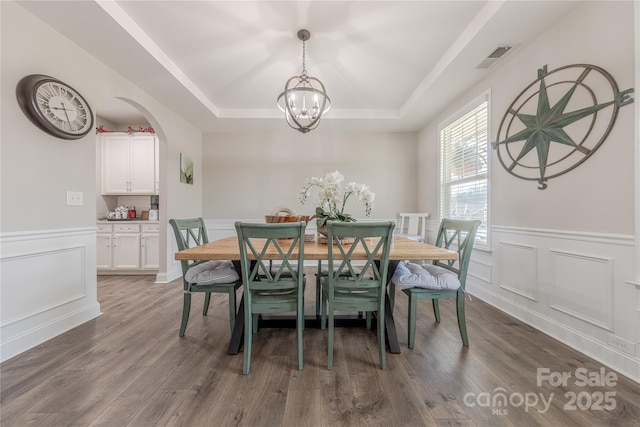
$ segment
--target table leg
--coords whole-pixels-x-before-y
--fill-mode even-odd
[[[394,321],[392,308],[390,302],[390,298],[387,291],[385,294],[385,329],[386,333],[385,336],[387,344],[389,347],[389,351],[393,354],[399,354],[401,353]],[[388,267],[388,282],[393,275],[400,261],[390,260]]]
[[[228,355],[237,355],[242,347],[243,342],[244,324],[244,294],[241,299],[236,317],[236,321],[234,327],[228,349]]]
[[[399,354],[401,353],[396,331],[395,324],[388,294],[385,293],[385,336],[387,344],[389,348],[390,353],[395,354]]]

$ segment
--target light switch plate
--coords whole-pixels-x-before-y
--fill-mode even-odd
[[[72,191],[67,191],[67,205],[72,206],[82,206],[83,204],[83,194],[82,192]]]

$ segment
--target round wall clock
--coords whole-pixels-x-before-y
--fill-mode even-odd
[[[16,94],[19,105],[26,116],[37,126],[42,130],[54,136],[64,139],[79,139],[88,134],[93,129],[93,114],[87,102],[82,95],[70,86],[52,77],[39,74],[33,74],[22,78],[16,87]]]
[[[511,174],[521,179],[538,181],[539,189],[546,189],[548,180],[570,171],[581,164],[597,150],[608,136],[616,120],[619,108],[634,101],[630,97],[631,89],[620,92],[616,83],[610,74],[601,68],[593,65],[574,64],[547,71],[547,65],[538,70],[538,77],[519,94],[507,109],[500,124],[496,141],[493,146],[503,167]]]

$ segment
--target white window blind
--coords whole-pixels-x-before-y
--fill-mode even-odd
[[[484,101],[462,116],[440,130],[440,218],[471,220],[480,220],[481,224],[476,234],[476,244],[487,245],[488,191],[488,159],[487,155],[488,121],[488,102]]]

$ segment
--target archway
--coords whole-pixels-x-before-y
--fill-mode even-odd
[[[166,139],[158,122],[148,110],[139,104],[127,98],[114,97],[103,101],[96,108],[96,190],[96,207],[97,219],[105,218],[119,206],[141,206],[137,211],[137,219],[142,220],[142,212],[152,212],[157,206],[159,223],[157,247],[157,270],[156,279],[166,276],[167,266],[167,254],[166,212],[167,196],[164,186],[166,147]],[[102,151],[99,142],[108,139],[108,135],[138,135],[149,136],[154,133],[158,142],[156,148],[157,163],[154,172],[155,196],[143,190],[144,195],[115,194],[119,191],[102,193],[103,173]],[[101,266],[98,262],[98,273],[109,274],[116,272],[109,269],[101,270]],[[144,273],[144,256],[139,259],[142,263],[140,272]],[[100,257],[100,240],[99,238],[97,252]],[[150,274],[154,274],[155,270],[148,270]]]

